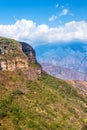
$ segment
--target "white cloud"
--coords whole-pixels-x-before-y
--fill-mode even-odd
[[[68,9],[63,9],[61,13],[60,12],[60,16],[67,15],[69,11]]]
[[[49,19],[49,21],[56,21],[54,20],[58,19],[58,17],[64,16],[68,14],[69,12],[69,10],[64,8],[60,14],[58,15],[52,15]],[[70,13],[70,15],[74,15],[72,14]]]
[[[12,38],[20,41],[24,41],[29,43],[35,45],[43,43],[47,43],[62,42],[66,42],[74,40],[78,40],[87,41],[87,22],[83,21],[78,21],[80,22],[73,21],[69,22],[62,26],[58,27],[56,27],[52,28],[45,24],[38,25],[34,22],[30,20],[23,19],[18,21],[15,24],[11,25],[0,25],[0,35],[6,37]]]
[[[53,21],[57,19],[57,16],[56,15],[52,15],[49,19],[49,21]]]

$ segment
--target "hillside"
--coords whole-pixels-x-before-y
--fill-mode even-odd
[[[31,46],[25,43],[20,43],[14,40],[9,39],[1,38],[2,39],[0,43],[1,50],[0,57],[1,70],[0,71],[0,130],[86,130],[87,128],[87,95],[84,94],[79,91],[74,87],[71,84],[59,79],[53,77],[43,72],[41,67],[37,62],[35,55],[35,52]],[[18,56],[20,60],[18,60],[17,59],[15,68],[13,70],[13,62],[10,61],[15,61]],[[26,62],[22,63],[22,62],[25,58]],[[10,64],[11,68],[9,70],[8,67]],[[3,62],[7,63],[3,65],[2,62]],[[12,46],[12,51],[11,49],[9,46]],[[28,64],[28,66],[26,69],[26,64]],[[4,47],[6,46],[7,47],[3,49],[3,45]],[[10,63],[8,65],[8,59]],[[5,69],[3,69],[5,65],[6,66]],[[5,43],[3,42],[5,39]],[[14,56],[11,55],[13,54]]]
[[[20,71],[15,71],[14,73],[12,72],[0,72],[0,130],[51,130],[81,130],[81,129],[87,122],[87,99],[85,95],[84,96],[82,95],[78,92],[70,85],[64,81],[59,79],[57,79],[45,74],[37,80],[35,81],[27,80],[24,76],[24,74]]]

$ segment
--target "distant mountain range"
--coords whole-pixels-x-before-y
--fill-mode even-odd
[[[45,71],[46,71],[54,76],[64,79],[82,80],[87,80],[87,45],[84,41],[84,43],[80,42],[72,42],[70,43],[64,43],[58,44],[60,43],[48,44],[39,46],[38,45],[35,49],[37,53],[37,56],[38,60],[42,65]]]
[[[51,75],[55,77],[67,80],[80,80],[87,81],[87,74],[74,70],[69,69],[58,66],[51,64],[45,63],[41,63],[41,65],[42,65],[44,70]]]

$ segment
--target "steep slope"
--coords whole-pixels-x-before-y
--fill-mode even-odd
[[[64,81],[57,79],[45,74],[37,80],[35,81],[31,81],[25,78],[23,73],[20,71],[15,71],[14,74],[11,72],[2,72],[4,71],[0,72],[0,130],[51,130],[81,130],[82,127],[86,125],[87,121],[87,97],[84,95],[82,95],[78,92],[70,85]]]
[[[25,53],[28,58],[28,61],[34,63],[38,62],[37,61],[36,58],[36,55],[34,49],[28,44],[23,42],[19,42],[21,43],[23,52]]]
[[[20,43],[12,39],[8,39],[6,38],[0,37],[0,70],[3,71],[15,71],[16,69],[20,69],[26,71],[26,76],[27,74],[29,78],[32,79],[37,79],[41,74],[42,69],[40,65],[38,64],[36,59],[35,52],[31,46],[26,43],[24,43],[20,42]]]

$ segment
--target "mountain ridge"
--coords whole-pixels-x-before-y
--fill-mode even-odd
[[[41,63],[45,63],[43,64],[47,63],[52,65],[55,66],[61,67],[62,71],[63,74],[63,70],[62,68],[68,69],[74,72],[75,70],[75,75],[73,72],[73,79],[75,80],[74,76],[75,76],[77,70],[77,74],[79,73],[83,73],[84,75],[84,77],[87,73],[87,46],[86,42],[82,43],[84,42],[71,42],[69,43],[61,43],[47,44],[35,47],[35,49],[37,53],[37,58],[40,64]],[[53,69],[54,73],[54,76],[56,76],[56,72],[57,73],[53,67],[54,71]],[[66,74],[66,78],[67,78],[70,76]],[[77,76],[78,81],[79,80],[79,76]],[[50,74],[53,74],[51,73],[53,72],[49,71]],[[42,64],[43,68],[46,68],[43,66]],[[60,76],[64,79],[62,76],[62,75]]]

